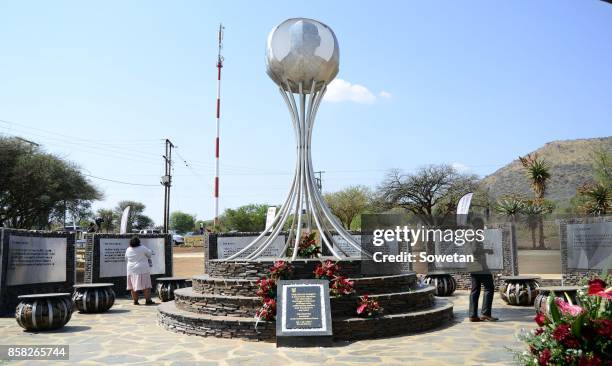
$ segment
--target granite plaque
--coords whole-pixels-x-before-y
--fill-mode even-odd
[[[338,252],[338,254],[342,255],[345,253],[350,257],[354,257],[361,258],[361,251],[356,248],[348,243],[341,235],[333,235],[332,237],[334,250]],[[353,239],[360,248],[361,240],[361,235],[352,235]]]
[[[66,264],[67,238],[53,237],[27,236],[22,236],[10,235],[9,239],[7,268],[6,271],[6,285],[9,286],[42,283],[62,282],[66,282]]]
[[[229,257],[246,247],[250,243],[258,236],[217,236],[217,259],[224,259]],[[285,235],[279,235],[266,249],[261,256],[264,257],[273,257],[277,258],[281,256],[281,253],[285,244]],[[255,248],[251,248],[243,254],[243,256],[252,253]]]
[[[299,346],[304,345],[312,346],[314,342],[322,341],[327,342],[331,341],[332,331],[331,314],[329,292],[329,282],[325,280],[280,280],[277,286],[277,310],[276,327],[277,345]]]
[[[481,244],[484,251],[485,264],[478,268],[489,270],[503,270],[503,264],[502,229],[484,229],[484,239]],[[435,255],[474,255],[476,241],[471,242],[467,242],[462,245],[457,245],[453,242],[436,240],[434,247]],[[466,262],[441,262],[434,262],[434,268],[439,269],[460,269],[473,270],[473,264]],[[474,262],[480,262],[479,258],[475,255]]]
[[[600,270],[604,268],[609,268],[612,254],[612,222],[602,222],[598,223],[574,224],[567,224],[567,267],[571,270]]]
[[[100,278],[117,277],[126,276],[127,272],[126,266],[125,253],[129,245],[130,238],[100,238]],[[142,245],[152,250],[152,262],[151,275],[161,274],[165,274],[165,261],[164,238],[139,238]]]

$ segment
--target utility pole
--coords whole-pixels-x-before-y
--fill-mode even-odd
[[[218,33],[218,58],[216,67],[218,72],[216,110],[216,130],[215,153],[215,167],[214,190],[214,226],[217,227],[219,223],[219,154],[220,132],[220,107],[221,77],[221,68],[222,70],[224,60],[221,54],[224,27],[220,23]]]
[[[312,173],[316,174],[315,175],[315,181],[318,189],[319,189],[319,192],[322,192],[322,174],[326,172],[324,171],[317,171]],[[318,177],[316,177],[317,176],[318,174]]]
[[[165,155],[161,156],[164,158],[165,172],[164,176],[161,177],[161,183],[164,187],[164,209],[163,230],[164,234],[168,232],[169,215],[170,203],[170,190],[172,183],[172,149],[177,147],[167,138],[165,141]]]

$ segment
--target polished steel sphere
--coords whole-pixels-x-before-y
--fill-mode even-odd
[[[299,93],[299,84],[302,83],[302,92],[310,93],[313,81],[315,82],[315,91],[320,90],[324,84],[332,81],[338,73],[339,65],[339,46],[334,33],[328,26],[315,20],[303,18],[292,18],[281,23],[270,32],[267,41],[266,60],[267,72],[274,82],[284,89],[295,93]]]

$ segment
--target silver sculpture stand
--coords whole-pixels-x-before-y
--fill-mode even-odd
[[[334,250],[332,234],[326,228],[331,227],[350,245],[359,251],[367,255],[338,221],[325,202],[315,183],[311,154],[311,145],[312,131],[316,114],[327,88],[327,82],[317,92],[315,86],[321,82],[311,82],[311,89],[309,93],[305,93],[302,87],[303,83],[299,83],[298,99],[299,107],[288,83],[286,80],[286,90],[280,86],[279,90],[290,112],[295,134],[297,153],[295,173],[291,187],[283,204],[269,227],[244,248],[226,259],[226,261],[241,259],[253,260],[261,256],[274,241],[282,230],[289,216],[293,213],[294,219],[281,255],[291,261],[296,261],[300,239],[303,233],[310,233],[313,227],[313,222],[321,237],[323,243],[336,259],[349,258],[348,254],[338,247],[338,251]],[[293,249],[291,258],[286,257],[287,250],[293,241]],[[256,248],[248,255],[242,255],[252,248]],[[303,222],[306,227],[303,232]]]

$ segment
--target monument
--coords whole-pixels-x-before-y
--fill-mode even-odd
[[[296,337],[327,337],[327,341],[379,338],[428,330],[449,322],[453,316],[453,305],[446,300],[434,298],[435,289],[430,286],[419,286],[415,272],[392,266],[393,271],[373,273],[364,269],[363,264],[372,260],[363,244],[365,235],[355,237],[345,230],[331,212],[315,184],[311,154],[311,141],[315,117],[329,84],[339,72],[339,48],[337,39],[330,27],[313,19],[295,18],[282,22],[270,32],[267,42],[267,73],[276,84],[289,110],[296,143],[295,173],[283,204],[274,217],[261,233],[212,234],[210,239],[204,275],[194,276],[191,287],[174,290],[175,301],[164,302],[158,308],[158,324],[170,331],[207,337],[237,338],[258,341],[278,341],[277,345],[297,346],[307,344],[307,339],[294,343]],[[313,243],[319,242],[321,251],[309,256],[299,252],[299,243],[304,240],[310,249]],[[288,277],[272,277],[272,268],[290,268]],[[320,273],[323,265],[328,266],[334,275]],[[312,239],[314,233],[319,240]]]
[[[266,59],[267,73],[279,88],[280,93],[288,108],[295,133],[296,149],[296,164],[293,180],[283,204],[269,226],[246,247],[225,259],[229,260],[258,258],[273,244],[290,216],[294,217],[280,257],[284,257],[288,248],[292,247],[290,261],[296,260],[298,253],[298,246],[301,235],[316,228],[323,245],[336,259],[349,258],[354,252],[344,250],[342,246],[333,244],[342,238],[344,244],[361,253],[361,246],[343,227],[331,212],[316,185],[311,154],[311,140],[316,115],[328,85],[338,75],[339,65],[339,47],[335,34],[327,25],[311,19],[293,18],[283,22],[273,29],[267,39]]]
[[[130,240],[133,234],[109,234],[98,233],[87,235],[87,242],[85,250],[85,283],[94,283],[105,282],[113,284],[113,290],[118,294],[126,294],[126,269],[125,252],[129,245]],[[151,267],[151,277],[154,287],[156,278],[172,276],[172,240],[169,234],[138,234],[142,245],[152,250]]]
[[[10,229],[0,229],[0,314],[8,314],[14,312],[20,295],[56,292],[71,292],[75,279],[74,247],[75,239],[74,234],[54,232],[31,231]]]

